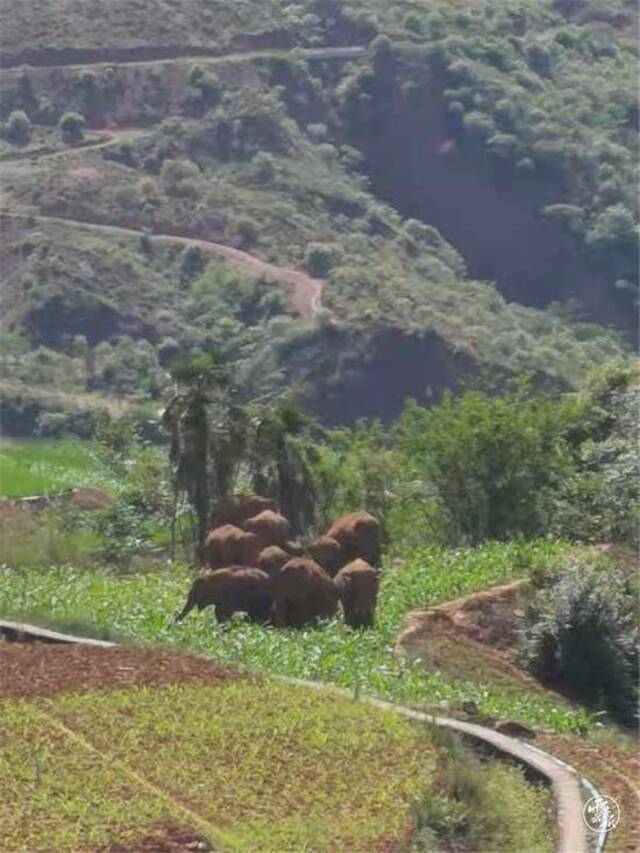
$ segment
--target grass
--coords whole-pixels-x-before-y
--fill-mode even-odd
[[[178,800],[200,817],[199,830],[206,824],[220,830],[226,850],[375,850],[383,840],[401,838],[410,827],[414,804],[431,784],[435,750],[422,729],[394,715],[348,701],[285,685],[242,680],[214,686],[188,686],[65,695],[36,702],[1,703],[5,738],[0,772],[5,793],[0,804],[0,848],[5,849],[53,849],[64,851],[134,841],[162,821],[185,822]],[[59,728],[59,721],[90,744],[98,752],[92,752]],[[162,791],[160,796],[143,784],[131,785],[131,772]]]
[[[438,773],[440,792],[429,791],[417,810],[415,852],[428,853],[436,849],[458,849],[496,852],[522,850],[531,853],[549,853],[554,848],[549,825],[552,804],[551,791],[542,785],[530,782],[521,767],[494,761],[481,761],[461,743],[458,737],[445,732],[433,730],[436,741],[441,748],[441,760],[444,765]]]
[[[117,480],[107,472],[96,457],[94,448],[90,443],[66,440],[53,441],[3,441],[0,445],[0,495],[13,498],[58,492],[73,486],[93,486],[116,492],[119,488]]]
[[[527,573],[528,569],[552,564],[564,547],[550,542],[524,543],[505,544],[490,543],[474,549],[452,551],[436,548],[417,549],[403,566],[388,570],[383,581],[375,631],[352,631],[335,621],[318,630],[293,631],[268,629],[238,621],[229,626],[219,626],[207,611],[193,616],[177,627],[173,617],[182,606],[193,575],[186,567],[176,566],[160,571],[121,576],[102,570],[81,570],[70,568],[0,569],[0,612],[8,617],[35,615],[54,627],[58,619],[82,619],[100,631],[110,630],[141,643],[176,647],[205,654],[259,671],[331,682],[358,692],[377,695],[393,701],[445,710],[450,706],[472,699],[484,714],[548,726],[559,732],[582,731],[588,724],[588,714],[556,699],[508,686],[484,682],[460,680],[404,661],[393,654],[393,645],[404,614],[411,609],[433,605]]]

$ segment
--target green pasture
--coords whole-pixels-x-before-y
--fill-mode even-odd
[[[77,440],[17,441],[2,440],[0,444],[0,496],[13,498],[54,493],[73,486],[91,486],[117,492],[118,484],[97,456],[95,445]]]

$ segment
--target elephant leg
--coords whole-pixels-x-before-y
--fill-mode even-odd
[[[274,600],[272,609],[273,615],[273,620],[276,627],[282,628],[287,627],[288,622],[287,618],[288,612],[287,600],[282,597],[278,597]]]
[[[219,603],[215,605],[215,614],[217,622],[221,624],[226,622],[230,619],[234,612],[232,607],[231,607]]]
[[[196,603],[190,595],[187,600],[186,604],[182,611],[175,617],[175,622],[180,622],[189,614],[196,604]]]

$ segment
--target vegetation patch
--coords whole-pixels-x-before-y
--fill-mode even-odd
[[[207,612],[192,616],[177,628],[173,619],[184,603],[193,575],[186,567],[176,566],[160,571],[123,575],[107,571],[64,568],[2,569],[0,614],[35,616],[55,627],[56,620],[82,617],[101,631],[107,628],[142,642],[208,653],[219,659],[267,672],[325,681],[399,702],[442,708],[474,700],[483,714],[550,726],[559,731],[582,731],[588,724],[588,716],[551,693],[550,698],[532,695],[512,686],[456,679],[401,659],[392,650],[405,611],[425,607],[525,574],[535,566],[541,572],[552,565],[565,546],[549,542],[488,544],[472,549],[421,548],[402,564],[389,569],[383,577],[375,630],[352,631],[333,621],[319,630],[276,630],[236,621],[229,625],[218,625]]]
[[[447,732],[435,731],[434,735],[441,749],[438,780],[435,792],[430,792],[418,806],[415,846],[416,853],[427,853],[442,849],[453,850],[504,851],[525,850],[529,853],[550,853],[553,847],[549,823],[552,805],[550,790],[539,783],[532,783],[520,767],[496,761],[482,761],[461,743],[458,737]]]
[[[36,702],[1,703],[5,738],[1,768],[3,787],[8,793],[0,806],[0,847],[71,850],[132,841],[163,821],[184,826],[190,822],[180,802],[196,817],[199,833],[207,826],[219,831],[227,850],[376,850],[401,839],[410,831],[414,804],[431,785],[435,750],[421,729],[391,713],[295,687],[268,683],[229,682],[213,686],[183,686],[66,695]],[[70,739],[59,722],[83,740]],[[143,784],[133,785],[132,772]]]
[[[86,486],[100,487],[116,493],[120,490],[120,485],[96,456],[96,447],[79,441],[62,440],[45,442],[29,441],[3,441],[0,445],[0,494],[5,497],[16,498],[26,496],[51,494],[71,487]]]

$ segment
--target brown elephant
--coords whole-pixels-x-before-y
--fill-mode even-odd
[[[289,540],[284,544],[283,548],[290,556],[294,556],[298,557],[304,556],[304,548],[298,541],[294,540]]]
[[[342,548],[346,563],[356,559],[361,558],[375,568],[380,567],[381,547],[381,533],[379,521],[367,512],[361,511],[346,515],[336,520],[326,531],[325,535],[338,541]]]
[[[250,620],[263,623],[268,621],[272,605],[269,576],[261,570],[233,567],[218,570],[199,577],[192,584],[185,607],[175,619],[180,622],[195,606],[200,610],[214,605],[217,622],[225,622],[236,612],[246,612]]]
[[[346,562],[342,548],[339,542],[334,538],[327,536],[321,536],[310,545],[310,555],[327,573],[330,577],[334,577]]]
[[[279,572],[282,567],[291,559],[291,554],[284,550],[278,546],[269,546],[261,551],[257,563],[257,567],[271,576]]]
[[[272,579],[273,611],[273,622],[278,627],[301,627],[314,622],[320,618],[331,618],[336,614],[338,605],[338,592],[333,582],[319,565],[310,559],[297,557],[290,559]]]
[[[242,527],[245,521],[266,510],[276,511],[276,506],[273,500],[258,495],[232,494],[225,496],[219,501],[210,518],[209,530],[228,524],[238,527]]]
[[[345,566],[340,570],[334,579],[334,583],[338,591],[342,605],[346,624],[355,628],[373,626],[378,592],[378,576],[376,572],[368,563],[361,559],[356,559]]]
[[[244,522],[243,529],[255,535],[258,539],[261,549],[274,545],[284,548],[285,544],[292,539],[292,529],[290,524],[286,518],[280,514],[271,510],[266,510]]]
[[[250,567],[256,566],[258,556],[260,549],[258,538],[253,534],[232,525],[224,525],[210,531],[200,551],[201,560],[207,566],[214,569],[223,568],[234,564],[238,564]]]

